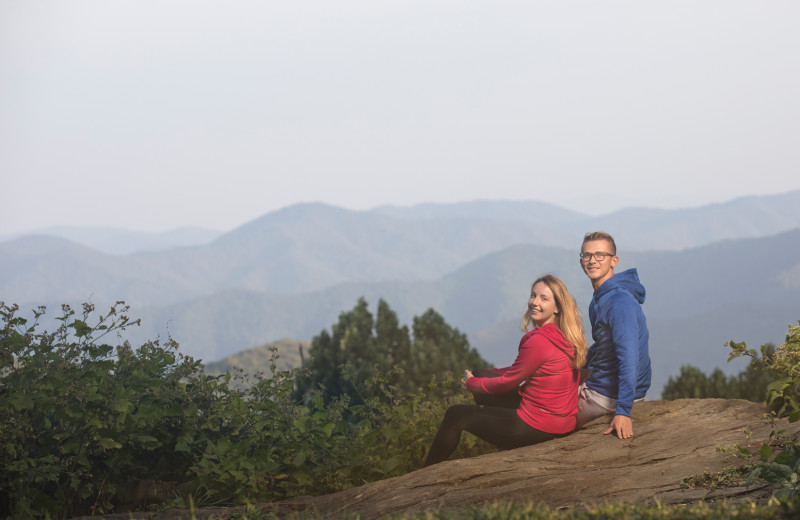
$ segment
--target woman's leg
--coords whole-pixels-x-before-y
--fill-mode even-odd
[[[456,448],[460,439],[462,431],[467,431],[492,444],[502,449],[509,449],[534,444],[555,438],[556,435],[537,430],[529,426],[517,416],[516,410],[508,408],[471,405],[457,405],[449,407],[431,446],[424,465],[428,466],[446,460]]]
[[[501,407],[518,409],[521,397],[517,388],[509,392],[501,394],[487,394],[473,393],[473,399],[477,405]],[[474,377],[490,378],[499,377],[499,374],[485,368],[479,368],[473,371]]]

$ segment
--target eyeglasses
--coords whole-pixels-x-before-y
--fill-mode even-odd
[[[599,262],[605,261],[605,258],[614,256],[614,254],[606,252],[584,252],[579,255],[582,262],[588,262],[593,256]]]

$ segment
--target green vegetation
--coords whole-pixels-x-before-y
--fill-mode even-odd
[[[457,510],[445,509],[432,510],[421,513],[387,515],[381,520],[450,520],[456,518],[462,520],[494,520],[503,519],[550,520],[715,520],[733,518],[756,520],[795,520],[800,514],[800,503],[774,504],[759,506],[753,503],[718,502],[714,503],[698,502],[686,505],[638,504],[624,504],[616,503],[600,504],[588,510],[574,509],[555,509],[530,501],[499,501]],[[247,508],[234,514],[231,518],[237,520],[274,520],[278,518],[272,513],[262,513],[252,508]],[[316,515],[300,513],[289,515],[285,518],[292,520],[324,519],[329,520],[355,520],[362,517],[350,515]]]
[[[704,374],[700,369],[690,365],[685,365],[681,367],[679,376],[669,378],[662,391],[662,399],[671,400],[683,398],[711,398],[744,399],[756,402],[764,402],[767,394],[767,388],[777,378],[773,373],[764,369],[765,365],[772,361],[775,351],[774,345],[766,344],[762,349],[762,357],[755,356],[746,369],[736,376],[726,376],[721,369],[717,368],[708,375]]]
[[[359,384],[361,404],[350,406],[348,396],[331,396],[325,404],[320,390],[309,389],[302,404],[292,397],[297,371],[278,371],[273,358],[271,374],[246,377],[238,370],[218,376],[206,375],[200,362],[178,353],[175,341],[149,342],[135,349],[125,342],[111,346],[135,322],[126,315],[128,309],[121,302],[99,316],[92,305],[85,304],[79,314],[64,305],[56,332],[38,331],[45,308],[39,308],[32,323],[18,315],[19,308],[0,303],[0,495],[0,517],[58,518],[111,512],[119,505],[144,506],[136,503],[136,484],[152,480],[169,485],[175,495],[172,506],[240,504],[249,501],[268,501],[305,494],[322,494],[405,473],[421,466],[428,445],[447,406],[467,400],[454,380],[432,380],[419,393],[401,394],[386,382],[389,375],[378,373]],[[490,448],[471,437],[461,442],[459,456],[477,455]]]
[[[684,478],[681,482],[681,487],[688,488],[702,488],[713,489],[723,487],[730,487],[745,486],[753,469],[752,465],[746,464],[739,466],[728,466],[717,472],[711,472],[707,470],[701,475],[694,475]]]
[[[764,397],[774,429],[770,435],[770,441],[761,446],[758,454],[751,453],[748,449],[737,446],[726,451],[749,462],[737,468],[726,468],[721,472],[685,478],[682,485],[719,485],[724,482],[737,482],[740,474],[748,473],[744,485],[749,486],[756,482],[766,482],[774,488],[773,501],[785,508],[798,508],[800,503],[800,445],[796,439],[786,437],[785,430],[777,428],[775,419],[786,418],[791,423],[800,420],[800,325],[789,327],[785,342],[776,348],[770,344],[761,345],[760,353],[748,348],[745,343],[729,342],[730,350],[729,361],[744,356],[752,359],[748,369],[732,381],[757,381],[761,386],[766,382]]]
[[[20,316],[18,306],[0,305],[0,518],[61,518],[149,507],[139,492],[144,484],[155,484],[168,491],[169,502],[156,507],[190,508],[266,502],[302,495],[326,493],[405,473],[419,468],[446,407],[467,400],[456,379],[436,376],[412,392],[397,384],[405,380],[399,367],[386,370],[378,357],[369,358],[364,350],[371,345],[396,362],[405,347],[417,364],[415,376],[424,373],[425,365],[476,366],[465,338],[432,311],[414,320],[413,339],[383,301],[374,321],[361,300],[351,312],[343,313],[326,340],[365,357],[341,358],[342,365],[329,368],[342,376],[339,395],[308,383],[314,379],[302,378],[306,388],[300,401],[295,387],[302,369],[281,370],[273,347],[269,374],[246,375],[236,368],[221,375],[208,375],[201,363],[179,353],[175,341],[150,341],[135,349],[122,339],[126,330],[138,322],[127,317],[128,308],[120,302],[103,315],[86,303],[78,313],[64,305],[54,332],[39,330],[45,308],[36,309],[30,321]],[[712,518],[731,516],[754,518],[792,518],[797,516],[800,448],[776,428],[772,441],[757,453],[747,483],[759,478],[778,487],[774,506],[756,508],[752,505],[702,504],[683,507],[603,505],[589,511],[555,510],[531,503],[497,503],[458,512],[460,518]],[[767,399],[775,417],[800,418],[800,327],[791,327],[785,343],[771,357],[748,350],[744,344],[731,343],[731,358],[743,355],[763,360],[763,370],[774,376]],[[745,468],[729,468],[724,474],[696,477],[690,485],[720,485],[739,480]],[[474,456],[494,449],[468,435],[461,442],[456,457]],[[448,518],[454,513],[443,510],[391,518]],[[269,515],[245,509],[236,513],[240,519],[273,518]],[[325,345],[324,330],[314,345]]]
[[[313,389],[321,389],[326,400],[347,394],[353,404],[364,402],[362,383],[377,374],[388,374],[388,383],[402,393],[409,393],[428,383],[433,377],[460,367],[471,369],[488,366],[475,349],[471,348],[465,335],[448,325],[441,316],[432,309],[413,319],[412,335],[406,325],[401,327],[395,313],[383,299],[379,301],[376,317],[369,312],[366,301],[361,297],[352,310],[341,313],[338,322],[332,326],[331,332],[324,330],[312,340],[309,357],[302,362],[306,376],[298,381],[297,397],[301,397]],[[344,365],[346,370],[338,369]],[[458,373],[456,379],[462,376]]]
[[[748,349],[745,343],[730,342],[731,353],[728,360],[744,356],[750,357],[754,362],[759,362],[765,371],[771,374],[775,380],[767,387],[766,402],[770,409],[772,418],[787,418],[791,424],[800,420],[800,321],[797,326],[790,326],[784,343],[775,350],[774,355],[768,355],[768,345],[761,346],[761,358],[754,349]],[[773,496],[782,502],[797,501],[800,490],[800,446],[797,439],[789,439],[784,436],[785,431],[777,428],[771,432],[771,442],[762,446],[759,455],[761,460],[752,472],[748,482],[760,478],[778,487]],[[777,453],[771,445],[779,446]]]

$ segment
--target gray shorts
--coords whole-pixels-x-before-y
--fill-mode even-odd
[[[616,410],[616,400],[603,395],[587,387],[586,383],[582,383],[579,388],[579,410],[576,419],[577,424],[576,429],[599,417],[606,415],[614,414]],[[644,397],[636,400],[634,402],[645,401]]]
[[[576,419],[577,422],[576,429],[597,418],[605,415],[614,414],[616,407],[616,400],[605,396],[587,387],[586,383],[582,383],[579,388],[579,410]]]

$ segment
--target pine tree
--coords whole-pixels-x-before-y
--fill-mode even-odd
[[[332,326],[330,333],[324,330],[312,340],[308,356],[303,357],[303,367],[309,376],[298,381],[296,394],[299,399],[311,388],[322,388],[326,400],[346,393],[354,404],[362,401],[362,388],[365,380],[379,373],[389,376],[389,382],[403,392],[412,392],[427,383],[435,376],[488,366],[475,349],[470,347],[466,335],[447,324],[442,316],[432,309],[427,310],[422,316],[413,318],[413,342],[407,326],[400,326],[397,315],[384,300],[380,299],[376,318],[369,312],[366,300],[362,296],[353,309],[340,314],[338,322]]]
[[[682,398],[713,398],[744,399],[756,402],[761,402],[765,401],[767,386],[775,379],[771,374],[763,370],[764,359],[753,359],[746,369],[735,376],[726,376],[721,369],[715,368],[709,376],[697,368],[690,365],[683,365],[677,378],[670,377],[662,392],[662,399],[671,400]],[[775,351],[774,345],[768,344],[765,349],[764,354],[767,359],[773,356]]]

